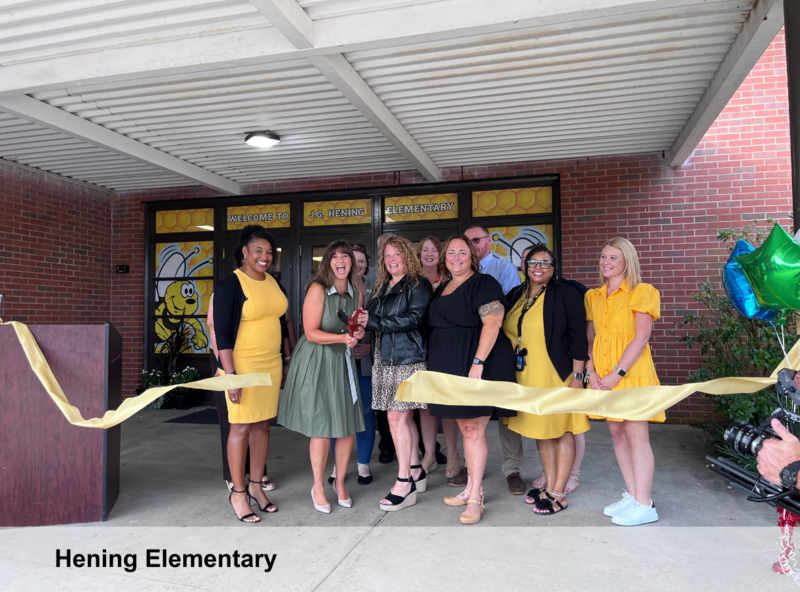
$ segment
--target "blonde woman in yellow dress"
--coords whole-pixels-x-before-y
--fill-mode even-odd
[[[283,363],[280,348],[282,335],[280,318],[288,308],[287,300],[275,279],[267,273],[274,256],[274,239],[262,226],[250,225],[241,231],[236,257],[242,256],[241,267],[221,280],[214,293],[214,321],[216,342],[223,375],[232,374],[265,373],[272,377],[272,385],[227,390],[227,403],[230,426],[227,447],[227,454],[233,486],[229,499],[238,520],[249,523],[260,522],[260,517],[251,511],[250,500],[255,499],[261,512],[274,513],[278,508],[269,501],[261,486],[269,444],[269,420],[277,416]],[[245,481],[245,467],[248,445],[250,452],[249,483]]]
[[[539,244],[527,250],[523,257],[522,268],[526,278],[523,284],[511,290],[507,296],[507,315],[503,325],[503,331],[515,347],[517,358],[517,383],[535,388],[569,387],[576,389],[583,389],[585,362],[589,359],[584,305],[580,292],[572,286],[555,279],[556,257],[545,245]],[[544,492],[534,488],[529,491],[525,501],[534,505],[534,513],[542,515],[557,513],[567,509],[566,490],[575,459],[575,435],[589,431],[589,422],[586,414],[566,414],[540,415],[521,412],[507,420],[509,429],[526,437],[536,439],[548,487]]]
[[[626,388],[659,385],[648,341],[650,337],[653,323],[660,318],[660,295],[653,286],[642,282],[639,260],[634,246],[625,238],[612,238],[603,245],[599,265],[601,286],[586,293],[585,298],[588,337],[591,358],[586,368],[590,387],[597,390],[620,390]],[[626,421],[610,418],[589,416],[596,419],[606,419],[612,438],[615,452],[627,489],[621,500],[606,507],[603,514],[612,517],[612,522],[619,525],[632,526],[658,521],[658,515],[651,499],[651,492],[654,470],[654,458],[649,439],[649,424],[645,421]],[[663,411],[649,421],[664,422],[666,417]]]

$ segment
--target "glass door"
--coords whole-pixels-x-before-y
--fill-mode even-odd
[[[363,245],[372,259],[372,265],[375,265],[376,246],[371,244],[372,233],[368,229],[355,232],[338,232],[334,234],[322,234],[308,235],[302,239],[300,274],[299,282],[301,287],[301,314],[302,312],[302,302],[305,297],[306,287],[318,269],[328,245],[333,241],[343,239],[347,241],[352,245],[359,244]]]

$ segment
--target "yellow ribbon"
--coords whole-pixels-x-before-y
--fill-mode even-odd
[[[231,375],[201,380],[193,382],[152,388],[137,396],[124,399],[118,409],[106,411],[102,418],[84,419],[78,409],[70,403],[52,372],[35,339],[26,325],[18,322],[3,323],[0,318],[0,325],[10,325],[14,328],[32,369],[49,395],[70,423],[77,426],[106,429],[114,426],[129,418],[164,394],[176,388],[185,387],[213,391],[218,391],[249,387],[273,385],[269,374],[255,373],[243,375]]]
[[[401,384],[396,396],[397,400],[431,404],[481,406],[487,405],[539,415],[567,413],[580,413],[631,420],[648,420],[696,392],[718,395],[757,392],[776,383],[778,370],[789,366],[785,358],[770,377],[760,378],[731,377],[675,386],[634,387],[615,391],[604,391],[563,387],[551,388],[533,388],[514,383],[485,381],[421,370]],[[800,367],[800,341],[787,354],[793,368]]]

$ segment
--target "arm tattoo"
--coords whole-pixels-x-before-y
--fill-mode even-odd
[[[478,310],[480,317],[493,316],[500,315],[498,316],[503,316],[504,312],[504,308],[502,304],[497,300],[493,301],[480,307]]]

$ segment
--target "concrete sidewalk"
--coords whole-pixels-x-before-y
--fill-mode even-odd
[[[107,522],[87,525],[0,529],[0,590],[159,591],[205,590],[220,591],[256,586],[274,590],[321,591],[362,590],[505,590],[521,588],[559,590],[751,590],[767,585],[776,590],[797,589],[792,579],[772,573],[771,564],[777,559],[779,531],[775,509],[746,501],[744,496],[706,468],[705,455],[714,452],[713,440],[702,431],[685,425],[651,425],[651,436],[656,458],[656,474],[653,497],[662,519],[656,524],[633,528],[613,527],[601,508],[620,497],[623,486],[606,426],[595,421],[588,435],[581,487],[571,496],[569,510],[553,516],[536,516],[520,497],[509,494],[502,472],[496,423],[489,424],[490,459],[485,482],[486,512],[479,526],[463,526],[457,520],[462,509],[445,506],[441,498],[459,491],[446,485],[442,466],[431,475],[428,492],[419,495],[418,505],[395,514],[381,511],[377,502],[390,490],[397,466],[372,463],[375,479],[370,486],[359,486],[354,477],[347,479],[354,508],[334,506],[330,516],[314,512],[310,498],[311,479],[307,439],[283,428],[273,428],[269,462],[270,476],[278,485],[269,498],[281,508],[257,525],[240,524],[233,515],[221,475],[218,426],[163,423],[189,412],[143,411],[122,425],[122,493]],[[165,549],[175,554],[256,553],[277,554],[269,574],[260,569],[146,566],[147,549]],[[56,567],[56,554],[65,553],[118,553],[138,556],[138,568],[132,573],[117,567]],[[529,482],[541,469],[533,442],[527,441],[523,477]]]
[[[122,424],[122,471],[121,494],[106,523],[97,526],[226,526],[253,527],[238,523],[227,501],[228,493],[222,480],[219,431],[216,425],[172,424],[163,421],[191,412],[159,410],[143,412]],[[419,495],[416,507],[388,514],[379,509],[379,500],[388,493],[396,477],[397,463],[384,465],[377,462],[377,445],[371,466],[375,480],[368,486],[357,485],[354,451],[347,483],[354,504],[350,510],[334,505],[330,516],[314,511],[310,498],[312,479],[308,454],[308,438],[277,426],[272,429],[268,462],[269,476],[278,485],[268,498],[279,506],[279,513],[262,517],[270,526],[427,526],[461,526],[457,519],[463,509],[447,507],[441,499],[460,490],[446,485],[443,466],[431,473],[427,492]],[[715,453],[712,437],[692,426],[652,424],[650,433],[656,461],[653,498],[661,518],[647,529],[671,526],[772,526],[776,524],[775,509],[746,501],[743,492],[729,489],[726,482],[706,468],[705,455]],[[488,429],[489,459],[484,484],[487,506],[481,523],[473,528],[496,526],[608,526],[611,520],[602,515],[602,508],[620,498],[625,485],[616,463],[610,436],[604,422],[592,422],[578,490],[569,497],[569,510],[552,516],[539,516],[519,497],[510,494],[500,468],[502,459],[496,422],[491,422]],[[525,464],[521,475],[529,483],[542,469],[534,441],[525,439]],[[336,502],[333,490],[329,488],[329,501]]]

